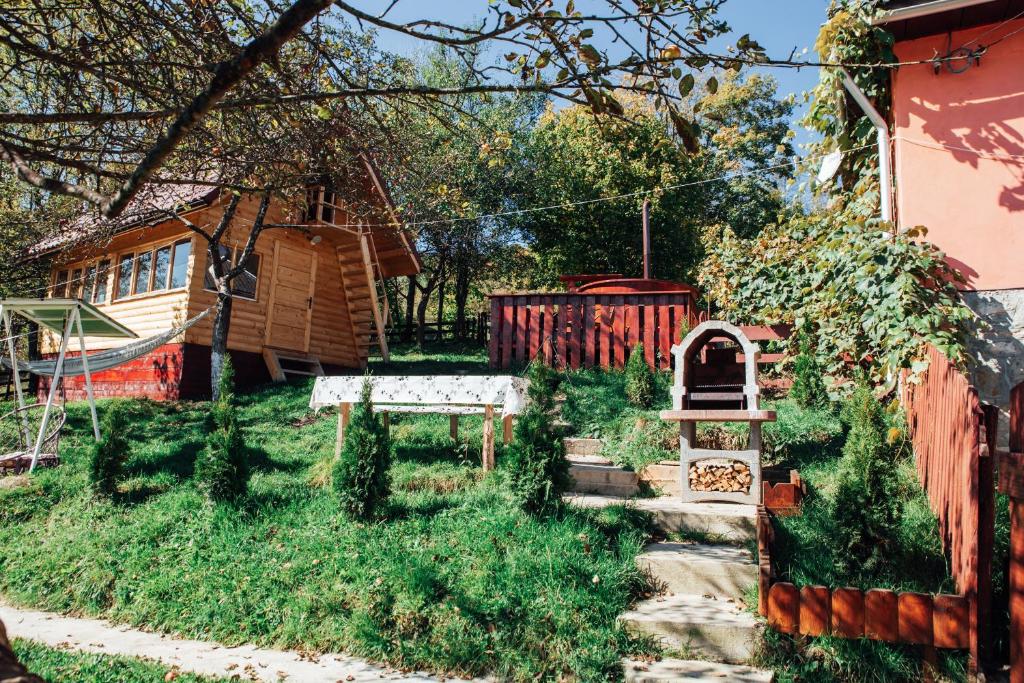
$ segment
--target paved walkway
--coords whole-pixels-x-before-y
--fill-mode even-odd
[[[430,682],[444,680],[422,673],[403,673],[343,655],[328,655],[316,656],[295,651],[281,651],[250,646],[228,647],[209,642],[180,639],[112,624],[102,620],[68,617],[51,613],[15,608],[0,603],[0,616],[10,637],[33,640],[52,647],[111,655],[119,655],[157,660],[168,667],[209,676],[224,677],[238,676],[242,680],[277,682],[286,680],[307,683],[323,683],[401,681]]]

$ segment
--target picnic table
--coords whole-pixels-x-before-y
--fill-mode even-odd
[[[339,457],[353,404],[359,401],[364,381],[371,382],[371,397],[375,412],[382,413],[386,427],[391,413],[446,414],[450,419],[450,434],[454,440],[458,437],[459,416],[480,414],[484,416],[482,459],[483,470],[490,470],[495,468],[494,441],[494,418],[496,410],[500,411],[503,429],[503,443],[510,443],[513,417],[524,410],[527,402],[528,379],[504,375],[439,375],[425,376],[399,375],[395,376],[343,376],[317,377],[309,406],[315,410],[337,407],[338,413],[337,440],[335,454]]]

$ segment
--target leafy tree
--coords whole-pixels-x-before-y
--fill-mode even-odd
[[[364,381],[359,403],[355,406],[347,429],[341,454],[333,468],[333,487],[340,500],[343,509],[352,519],[369,520],[373,518],[390,493],[389,470],[391,462],[391,446],[388,433],[378,416],[374,412],[371,394],[372,386],[368,376]]]
[[[809,325],[805,324],[800,330],[796,338],[797,355],[794,361],[793,377],[793,384],[788,395],[800,406],[806,408],[823,408],[829,405],[829,398],[825,385],[822,371],[817,359],[813,352]]]
[[[767,227],[757,238],[744,240],[725,229],[712,244],[700,274],[700,284],[726,318],[749,324],[812,323],[816,331],[815,355],[825,373],[837,377],[850,376],[845,357],[867,367],[872,381],[893,383],[900,369],[909,368],[915,375],[927,368],[923,350],[929,342],[954,361],[964,362],[963,338],[974,316],[961,302],[955,284],[963,280],[933,245],[919,239],[924,233],[923,227],[892,234],[848,212],[822,213]]]
[[[125,405],[122,401],[115,401],[104,416],[101,426],[101,440],[91,445],[89,463],[89,480],[95,494],[105,496],[113,496],[117,491],[117,486],[130,453],[130,446],[126,435],[128,424]]]
[[[840,473],[831,516],[837,526],[836,543],[841,544],[835,555],[844,572],[872,576],[893,552],[892,546],[902,518],[903,508],[894,448],[887,440],[887,427],[882,407],[866,383],[861,382],[844,406],[844,419],[850,427],[840,462]]]
[[[620,200],[587,203],[520,215],[514,223],[540,258],[541,283],[552,283],[557,275],[568,272],[620,272],[628,276],[639,276],[643,259],[640,229],[641,206],[646,198],[652,202],[651,227],[655,276],[688,281],[704,253],[700,235],[709,226],[727,222],[741,234],[754,234],[784,206],[778,184],[788,176],[788,168],[708,184],[706,180],[777,162],[791,152],[787,120],[792,104],[775,98],[775,81],[758,76],[741,77],[729,73],[713,93],[694,90],[687,96],[700,126],[701,151],[692,153],[672,134],[664,118],[647,97],[621,92],[615,94],[629,122],[608,122],[585,108],[548,109],[541,117],[527,148],[531,179],[523,194],[523,206],[551,206],[622,196]]]
[[[512,491],[517,501],[526,512],[537,514],[549,510],[560,502],[562,494],[572,485],[563,441],[554,424],[553,413],[555,409],[554,396],[560,381],[558,374],[539,360],[535,360],[530,366],[528,373],[530,384],[528,391],[529,405],[516,421],[514,434],[515,438],[506,453]]]
[[[644,408],[649,408],[652,404],[654,399],[655,383],[654,373],[648,364],[644,355],[644,348],[642,343],[638,343],[632,349],[626,364],[625,371],[626,378],[625,389],[627,400],[633,405]]]
[[[225,361],[220,377],[218,397],[211,406],[211,426],[205,447],[198,457],[196,465],[196,475],[201,487],[212,501],[233,501],[245,494],[248,484],[249,473],[246,448],[241,430],[238,424],[234,394],[234,370],[229,356]]]

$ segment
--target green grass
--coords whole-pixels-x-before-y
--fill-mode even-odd
[[[512,504],[499,460],[499,471],[483,477],[479,469],[480,421],[464,420],[465,444],[451,441],[445,416],[394,416],[394,493],[382,522],[355,524],[344,519],[329,488],[313,484],[334,452],[335,418],[311,419],[307,407],[312,383],[268,387],[240,397],[239,418],[254,453],[249,494],[237,507],[209,505],[191,480],[195,455],[201,447],[208,404],[132,401],[130,438],[134,446],[120,494],[110,501],[92,498],[86,486],[85,448],[90,437],[86,406],[72,405],[61,467],[37,473],[25,487],[0,490],[0,592],[15,604],[98,617],[193,638],[320,651],[340,651],[396,665],[464,675],[492,674],[514,680],[571,675],[581,680],[604,680],[619,675],[622,654],[655,651],[653,644],[632,639],[616,625],[616,616],[648,587],[633,561],[646,539],[648,519],[620,507],[599,511],[564,509],[544,519],[527,516]],[[385,371],[398,373],[487,371],[480,359],[454,353],[448,357],[406,354]]]
[[[50,647],[33,641],[14,639],[13,649],[22,663],[31,671],[51,683],[139,683],[143,681],[156,682],[165,680],[165,675],[172,669],[154,661],[127,657],[78,652]],[[181,672],[174,679],[175,683],[211,683],[230,680],[213,678]]]

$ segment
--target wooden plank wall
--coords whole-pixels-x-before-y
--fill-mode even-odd
[[[623,368],[633,346],[643,341],[647,362],[655,369],[669,369],[671,365],[670,347],[681,340],[681,324],[685,319],[688,330],[697,324],[691,294],[682,292],[662,294],[607,294],[552,293],[500,294],[491,296],[491,332],[489,344],[490,364],[492,368],[506,368],[528,362],[543,350],[545,359],[557,367],[577,369],[583,367]]]
[[[988,640],[988,625],[991,606],[991,582],[994,528],[994,505],[993,464],[988,445],[995,435],[983,429],[983,412],[977,391],[963,374],[937,349],[930,347],[927,354],[930,365],[919,384],[904,381],[903,401],[914,449],[919,479],[928,496],[931,508],[937,517],[944,547],[951,558],[951,571],[959,592],[968,599],[971,624],[970,650],[974,664],[984,661],[984,647]]]

